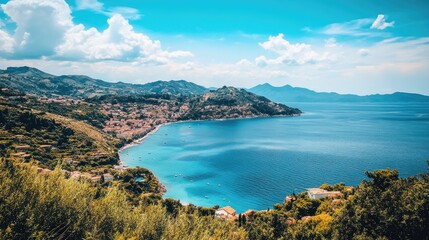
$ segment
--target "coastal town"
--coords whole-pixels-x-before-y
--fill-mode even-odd
[[[101,103],[101,113],[109,116],[109,120],[105,122],[104,131],[115,135],[120,138],[129,139],[133,139],[141,137],[145,135],[159,125],[169,122],[177,121],[189,108],[187,104],[185,104],[178,106],[171,101],[165,100],[160,100],[149,104],[127,103],[118,103],[114,104],[105,102]]]

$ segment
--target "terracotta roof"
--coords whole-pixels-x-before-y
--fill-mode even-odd
[[[237,214],[236,213],[236,212],[233,208],[229,206],[226,206],[222,208],[220,209],[223,210],[228,214],[233,215]]]
[[[246,216],[247,216],[252,213],[255,213],[257,211],[250,209],[249,209],[244,213],[242,214]]]

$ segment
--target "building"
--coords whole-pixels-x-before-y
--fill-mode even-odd
[[[104,173],[105,169],[103,168],[100,168],[92,170],[89,172],[93,175],[100,175]]]
[[[101,176],[91,176],[90,179],[92,182],[100,182]]]
[[[341,192],[337,191],[328,191],[323,189],[317,188],[308,188],[307,190],[308,196],[312,199],[318,199],[328,197],[341,196],[342,194]]]
[[[50,150],[52,147],[52,145],[48,145],[47,144],[43,145],[40,145],[39,148],[47,150]]]
[[[105,182],[112,181],[114,179],[113,175],[109,174],[111,173],[105,173],[107,174],[103,174],[104,180]]]
[[[19,150],[25,150],[30,149],[30,146],[28,145],[19,145],[14,147],[16,148],[14,149]]]
[[[236,217],[236,212],[232,207],[228,206],[221,208],[217,210],[216,209],[215,216],[218,217],[225,219],[235,219]]]
[[[285,203],[295,201],[296,200],[296,196],[294,195],[290,195],[286,196],[284,201]]]

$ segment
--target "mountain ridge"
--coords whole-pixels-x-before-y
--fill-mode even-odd
[[[251,92],[266,97],[272,101],[281,102],[429,102],[429,96],[414,93],[396,92],[389,94],[374,94],[361,96],[353,94],[341,94],[334,92],[317,92],[306,88],[294,87],[290,85],[286,85],[279,87],[275,87],[268,83],[263,83],[249,89],[247,90]]]
[[[206,93],[209,89],[191,82],[183,80],[175,80],[163,81],[159,80],[154,82],[143,84],[136,84],[120,82],[107,82],[99,79],[95,79],[84,75],[63,75],[57,76],[47,73],[35,68],[26,66],[22,67],[9,67],[5,70],[0,70],[0,88],[10,88],[22,92],[39,95],[60,95],[74,97],[91,97],[110,94],[146,94],[151,93],[160,94],[183,95],[196,95]]]

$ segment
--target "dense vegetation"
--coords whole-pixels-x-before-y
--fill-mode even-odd
[[[35,162],[42,167],[53,169],[57,164],[65,159],[70,159],[70,164],[63,166],[67,169],[72,170],[81,170],[87,167],[94,167],[102,165],[111,165],[116,163],[117,159],[117,153],[108,150],[109,147],[114,148],[114,146],[107,143],[103,145],[96,134],[90,135],[98,132],[87,124],[69,119],[65,119],[61,116],[38,111],[22,108],[7,107],[0,105],[0,155],[17,159],[21,159]]]
[[[365,180],[355,189],[351,191],[342,184],[331,186],[325,184],[320,187],[343,192],[343,197],[335,199],[328,198],[318,199],[310,199],[306,193],[293,196],[291,201],[287,201],[283,204],[276,204],[273,210],[248,216],[243,225],[247,231],[249,239],[376,239],[429,239],[429,175],[425,174],[401,179],[396,170],[385,169],[366,173],[370,180]]]
[[[163,200],[132,202],[128,201],[122,186],[112,185],[108,188],[100,188],[84,180],[67,179],[59,168],[48,174],[38,173],[31,165],[14,163],[13,161],[1,159],[0,164],[0,228],[0,239],[124,239],[349,239],[429,239],[429,174],[401,179],[396,170],[381,170],[366,173],[370,180],[365,180],[353,191],[341,184],[330,186],[325,184],[320,187],[342,191],[343,197],[335,198],[309,199],[307,194],[292,195],[290,200],[275,205],[273,210],[251,213],[246,216],[242,215],[234,222],[221,220],[213,217],[214,210],[192,206],[182,206],[179,201],[169,199]],[[142,172],[130,172],[130,180]]]
[[[126,196],[123,191],[114,186],[104,191],[99,191],[89,183],[64,178],[64,174],[58,169],[49,174],[37,174],[34,168],[22,164],[18,165],[8,160],[0,160],[0,239],[131,239],[246,239],[245,231],[232,222],[226,222],[216,219],[211,216],[202,216],[196,210],[184,208],[176,213],[168,212],[168,208],[161,204],[140,204],[134,205],[127,201]]]
[[[78,169],[79,166],[92,165],[114,164],[116,160],[114,155],[108,154],[100,155],[100,150],[90,137],[62,124],[60,124],[55,119],[51,118],[44,112],[35,112],[8,107],[4,107],[0,105],[0,132],[2,133],[0,139],[0,155],[17,158],[21,158],[28,161],[37,161],[41,167],[53,168],[64,159],[71,158],[76,162],[74,167],[70,166],[69,168]]]
[[[299,109],[289,107],[282,104],[275,103],[264,97],[258,96],[243,89],[239,89],[224,86],[223,87],[205,94],[193,97],[188,100],[189,111],[182,116],[180,120],[214,119],[233,118],[264,116],[287,115],[301,114]]]

